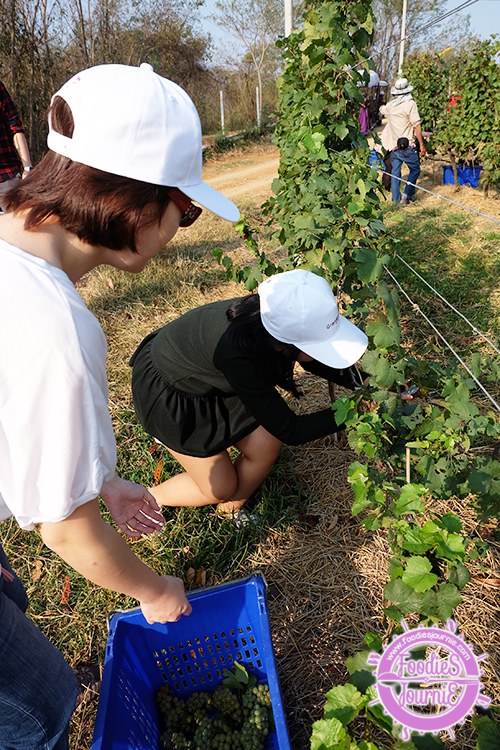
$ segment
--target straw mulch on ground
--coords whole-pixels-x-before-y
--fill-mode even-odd
[[[388,579],[387,571],[390,552],[385,531],[369,532],[351,514],[352,494],[347,479],[349,464],[358,457],[342,442],[329,437],[290,451],[291,466],[311,499],[301,528],[286,538],[273,531],[250,563],[263,571],[269,583],[269,592],[271,624],[287,718],[294,750],[302,750],[310,746],[311,723],[322,718],[326,692],[333,686],[344,683],[349,676],[345,664],[346,658],[365,648],[363,637],[366,632],[383,633],[383,589]],[[471,568],[472,580],[462,593],[463,603],[455,610],[455,617],[465,641],[474,647],[476,655],[487,653],[489,657],[483,664],[484,693],[490,697],[494,705],[500,705],[500,643],[498,581],[500,577],[500,545],[492,540],[490,528],[479,524],[465,501],[452,500],[444,502],[432,501],[430,508],[439,513],[450,511],[458,514],[462,521],[464,534],[485,537],[492,545],[483,564],[485,571]],[[326,407],[330,402],[326,383],[307,374],[303,398],[292,406],[304,412]],[[455,750],[472,750],[476,747],[474,734],[469,720],[452,741],[444,735],[445,745]],[[391,747],[390,738],[377,731],[371,741]]]

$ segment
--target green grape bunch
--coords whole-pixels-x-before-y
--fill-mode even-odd
[[[194,692],[185,701],[173,695],[169,687],[163,686],[157,691],[156,698],[157,704],[165,725],[165,730],[160,738],[161,750],[264,750],[268,733],[273,726],[272,704],[268,685],[258,684],[255,676],[249,674],[243,666],[235,662],[233,668],[235,673],[225,670],[226,679],[212,692],[206,691]]]

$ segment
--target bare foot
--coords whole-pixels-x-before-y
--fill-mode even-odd
[[[243,506],[246,502],[246,500],[239,501],[228,501],[224,503],[219,503],[217,506],[217,512],[221,514],[227,515],[236,514]]]

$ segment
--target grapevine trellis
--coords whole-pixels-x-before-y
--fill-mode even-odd
[[[500,517],[500,464],[491,454],[471,452],[472,444],[491,444],[500,439],[500,424],[495,412],[483,412],[470,400],[476,384],[455,362],[445,366],[427,361],[425,352],[410,353],[402,346],[397,287],[384,281],[384,269],[390,267],[397,250],[382,220],[380,187],[376,169],[368,163],[368,142],[359,129],[358,114],[362,98],[358,85],[359,78],[345,73],[366,58],[364,51],[374,35],[370,0],[316,0],[308,6],[302,28],[277,44],[282,47],[285,66],[279,84],[279,117],[274,138],[280,149],[279,175],[273,183],[273,195],[263,207],[271,233],[287,251],[287,257],[275,264],[259,248],[254,231],[243,218],[237,226],[257,263],[241,268],[219,252],[218,257],[230,277],[253,290],[264,276],[301,266],[326,276],[343,303],[343,313],[366,331],[370,344],[361,364],[371,374],[370,385],[334,402],[337,424],[346,423],[349,443],[360,459],[350,466],[349,478],[354,494],[353,515],[362,514],[363,524],[370,529],[387,528],[392,553],[385,590],[385,625],[389,634],[396,631],[402,618],[412,612],[422,624],[444,622],[451,617],[470,578],[466,563],[485,553],[484,542],[472,542],[464,537],[459,517],[452,513],[425,513],[424,498],[475,497],[475,509],[481,517]],[[378,707],[369,705],[373,679],[366,680],[366,655],[349,662],[350,685],[332,689],[328,705],[337,707],[313,727],[312,747],[378,749],[365,738],[357,745],[347,725],[361,712],[370,721],[391,732],[393,723]],[[430,404],[403,403],[399,392],[408,378],[439,395]],[[487,382],[499,379],[499,363],[475,356],[470,364],[474,377]],[[381,638],[367,634],[367,645],[376,650],[382,647]],[[424,747],[416,737],[404,746],[409,750]],[[376,404],[369,412],[361,404],[368,399]],[[433,738],[426,747],[443,747],[441,741]],[[409,472],[420,481],[408,481]]]

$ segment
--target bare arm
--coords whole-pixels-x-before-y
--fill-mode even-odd
[[[427,154],[422,134],[421,125],[419,124],[414,127],[414,133],[419,143],[420,147],[420,157],[424,157]]]
[[[32,165],[31,159],[27,142],[24,133],[20,132],[14,133],[13,139],[15,147],[18,152],[22,162],[24,168]],[[27,173],[23,173],[23,177],[24,175]]]
[[[41,535],[46,545],[82,575],[98,585],[127,595],[138,600],[147,622],[169,622],[178,620],[182,614],[190,615],[191,607],[185,595],[183,583],[180,579],[168,576],[162,577],[157,574],[137,557],[116,530],[104,522],[100,513],[98,500],[95,499],[77,508],[72,515],[60,522],[40,524]]]

